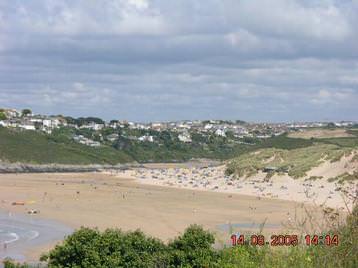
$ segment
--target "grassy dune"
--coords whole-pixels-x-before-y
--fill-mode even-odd
[[[322,163],[324,161],[332,161],[330,162],[339,161],[344,155],[348,155],[355,149],[352,147],[346,147],[330,144],[319,143],[312,146],[289,150],[272,148],[262,149],[242,155],[229,162],[227,166],[227,174],[234,174],[239,177],[250,176],[254,175],[266,167],[275,167],[277,172],[288,172],[289,175],[295,178],[304,177],[308,171]]]

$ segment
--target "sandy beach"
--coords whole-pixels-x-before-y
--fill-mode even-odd
[[[265,173],[261,171],[251,177],[245,178],[237,178],[225,175],[226,165],[203,167],[190,167],[160,166],[150,164],[141,169],[129,170],[118,174],[119,177],[129,177],[134,178],[140,183],[154,185],[215,192],[228,193],[253,196],[259,198],[277,199],[293,201],[318,206],[328,207],[342,211],[346,211],[352,208],[353,202],[357,198],[358,184],[354,180],[340,185],[337,181],[330,181],[329,178],[337,176],[346,172],[352,173],[358,170],[358,162],[351,162],[352,155],[332,163],[326,160],[320,165],[307,172],[307,175],[301,178],[295,179],[285,174],[272,176],[268,181]],[[321,177],[315,180],[310,180],[309,177]]]
[[[31,210],[37,210],[39,214],[31,216],[41,219],[50,219],[74,229],[81,226],[96,227],[103,229],[111,227],[126,230],[134,230],[139,228],[147,234],[160,238],[166,241],[178,235],[189,225],[195,223],[200,224],[213,231],[221,243],[228,243],[230,239],[230,231],[258,233],[260,224],[265,223],[264,233],[278,233],[287,230],[287,224],[298,218],[307,217],[300,203],[270,198],[263,198],[247,195],[248,193],[239,194],[211,191],[201,191],[156,185],[146,184],[134,177],[138,170],[130,170],[119,173],[107,174],[102,173],[56,174],[0,174],[0,210],[26,214]],[[36,260],[41,253],[51,246],[42,245],[27,253],[27,259]],[[315,216],[319,222],[322,215],[316,209]],[[156,170],[146,169],[150,174]],[[16,201],[21,205],[12,205]]]

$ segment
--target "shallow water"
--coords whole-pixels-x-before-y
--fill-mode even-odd
[[[60,223],[50,220],[38,219],[36,215],[22,215],[4,212],[0,210],[0,260],[8,257],[18,261],[26,261],[25,255],[27,251],[40,246],[48,244],[55,241],[61,240],[68,234],[72,233],[72,229]]]

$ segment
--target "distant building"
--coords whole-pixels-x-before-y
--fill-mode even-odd
[[[4,114],[5,114],[7,118],[15,118],[20,117],[21,113],[22,112],[20,112],[15,109],[4,109]]]
[[[139,137],[138,140],[144,142],[145,141],[150,142],[154,142],[154,140],[153,136],[144,135],[144,136]]]
[[[88,123],[90,124],[83,125],[79,128],[84,128],[91,129],[96,131],[100,130],[104,128],[104,124],[100,124],[93,122]]]
[[[205,130],[208,130],[214,127],[213,126],[212,124],[206,124],[204,127]]]
[[[36,130],[35,125],[31,122],[23,122],[19,124],[18,127],[23,129],[30,130]]]
[[[162,124],[160,123],[151,123],[151,128],[156,130],[160,130],[162,128]]]
[[[226,135],[225,131],[226,130],[218,129],[215,131],[215,135],[219,136],[226,137]]]
[[[179,134],[178,137],[179,141],[186,143],[191,143],[192,141],[192,140],[189,133],[181,133],[183,134]]]
[[[116,133],[114,133],[109,135],[105,138],[108,140],[112,142],[116,141],[118,139],[119,135]]]
[[[73,138],[76,142],[89,146],[93,147],[97,147],[101,146],[101,143],[96,141],[94,141],[85,137],[82,135],[77,135],[79,136],[74,136]]]

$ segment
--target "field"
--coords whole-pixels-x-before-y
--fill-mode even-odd
[[[354,137],[354,135],[349,133],[346,129],[330,129],[318,128],[320,129],[315,129],[298,132],[291,133],[287,136],[294,138],[302,138],[306,139],[317,138],[331,138],[350,137]]]

